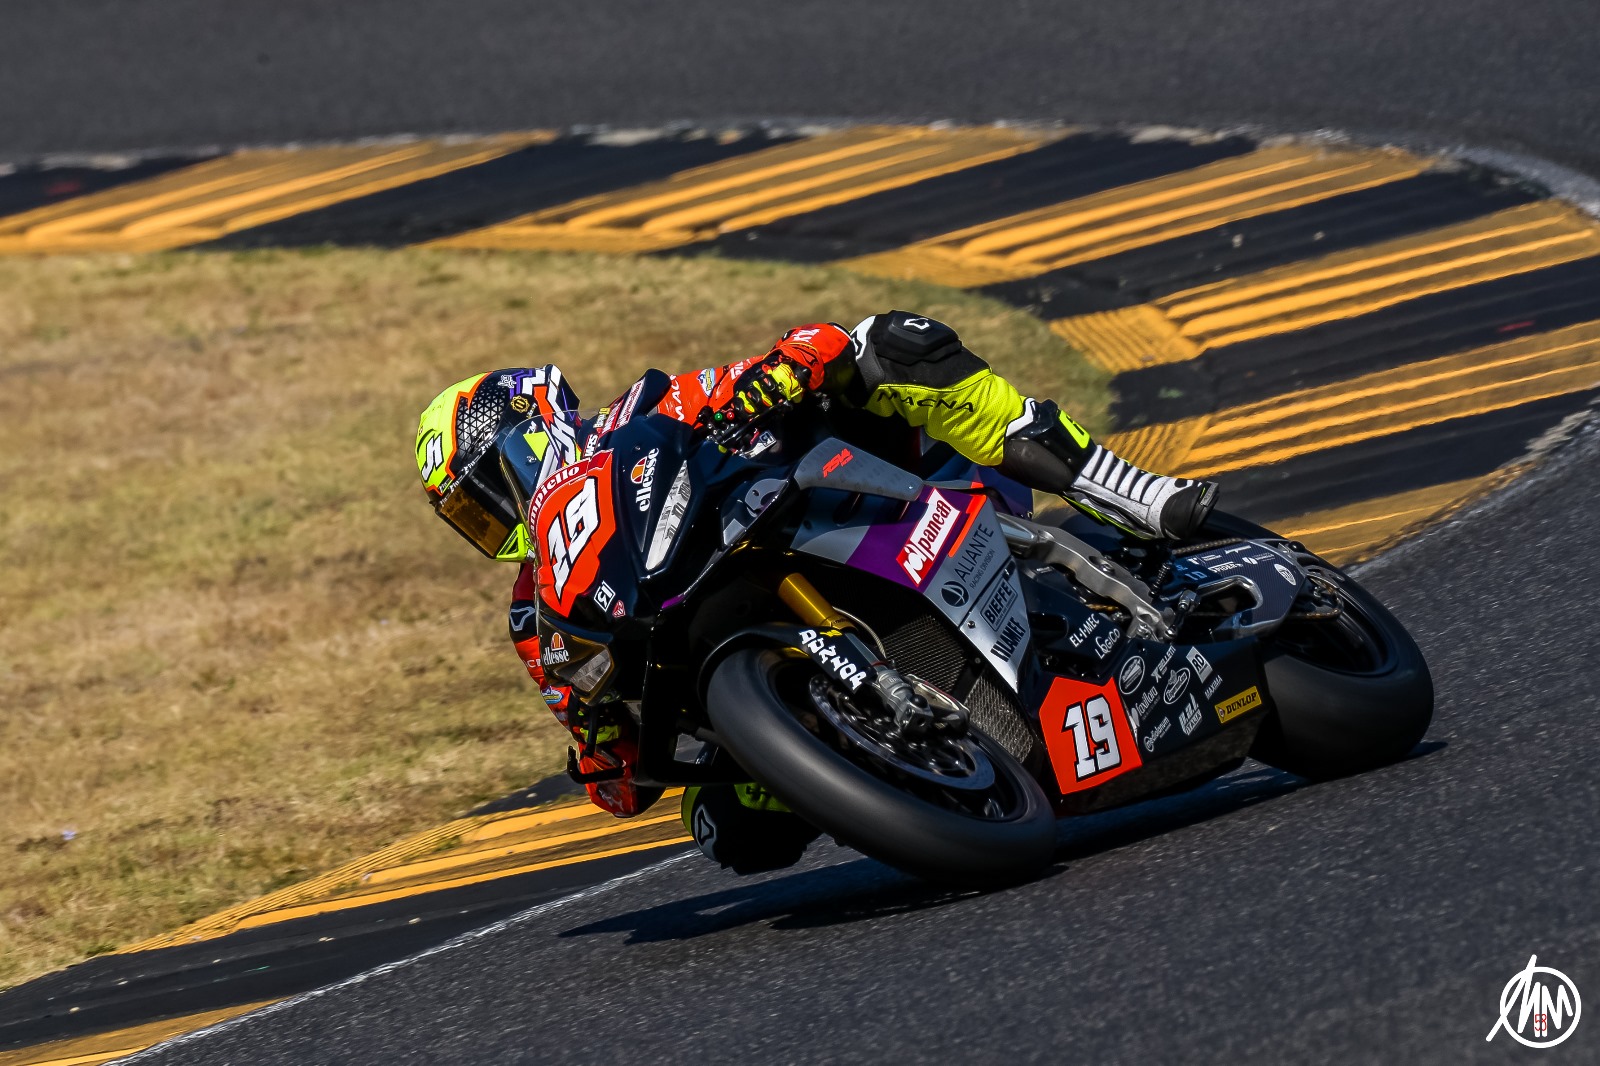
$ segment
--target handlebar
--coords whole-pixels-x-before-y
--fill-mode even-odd
[[[752,443],[759,429],[795,406],[791,401],[784,401],[766,408],[752,416],[744,416],[730,405],[714,413],[709,407],[702,411],[696,426],[705,431],[708,440],[724,451],[739,453],[743,447]]]

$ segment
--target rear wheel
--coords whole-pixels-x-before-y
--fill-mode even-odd
[[[1318,780],[1364,771],[1402,758],[1421,740],[1432,719],[1433,697],[1431,678],[1422,653],[1400,622],[1352,578],[1331,570],[1320,580],[1341,608],[1337,618],[1288,622],[1264,645],[1266,681],[1278,712],[1262,726],[1251,753],[1267,764]]]
[[[783,656],[775,651],[747,649],[733,653],[717,667],[708,687],[707,711],[722,742],[753,777],[809,822],[858,851],[928,880],[979,888],[1021,880],[1034,875],[1049,862],[1055,847],[1055,817],[1041,788],[1001,746],[974,728],[961,737],[898,738],[885,721],[833,685],[806,659]]]
[[[1337,568],[1324,564],[1313,568],[1315,580],[1340,609],[1337,618],[1288,621],[1263,644],[1267,685],[1278,710],[1263,726],[1250,753],[1265,763],[1313,779],[1327,779],[1362,771],[1399,760],[1421,740],[1431,720],[1433,705],[1432,681],[1421,651],[1402,625],[1374,596]],[[1275,532],[1228,513],[1213,511],[1199,537],[1280,538]]]

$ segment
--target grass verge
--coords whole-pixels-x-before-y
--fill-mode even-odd
[[[482,369],[558,362],[591,407],[616,394],[646,365],[688,370],[758,351],[788,325],[907,307],[945,319],[1025,390],[1058,397],[1093,429],[1103,429],[1107,383],[1031,316],[965,293],[814,268],[720,261],[443,252],[317,251],[0,260],[0,538],[0,850],[0,987],[304,878],[555,771],[564,742],[505,641],[504,607],[514,571],[481,560],[428,512],[411,455],[417,412],[443,386]]]

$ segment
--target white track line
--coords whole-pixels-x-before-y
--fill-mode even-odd
[[[333,992],[361,984],[372,978],[381,976],[488,936],[492,936],[573,903],[596,897],[617,887],[645,877],[692,856],[694,851],[667,858],[640,869],[558,899],[539,904],[509,917],[466,933],[402,959],[390,962],[337,982],[296,995],[244,1015],[201,1029],[176,1036],[114,1062],[131,1064],[152,1059],[165,1049],[192,1042],[229,1030]]]

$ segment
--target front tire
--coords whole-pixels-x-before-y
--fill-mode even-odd
[[[807,661],[783,657],[773,651],[748,649],[734,652],[716,668],[708,687],[707,710],[721,742],[751,775],[807,821],[864,854],[927,880],[965,887],[990,887],[1031,878],[1050,862],[1055,848],[1056,821],[1041,787],[1002,747],[975,729],[971,735],[994,769],[994,812],[988,817],[938,804],[895,785],[845,755],[800,722],[804,707],[791,706],[793,687],[779,685],[782,670],[815,671]]]

